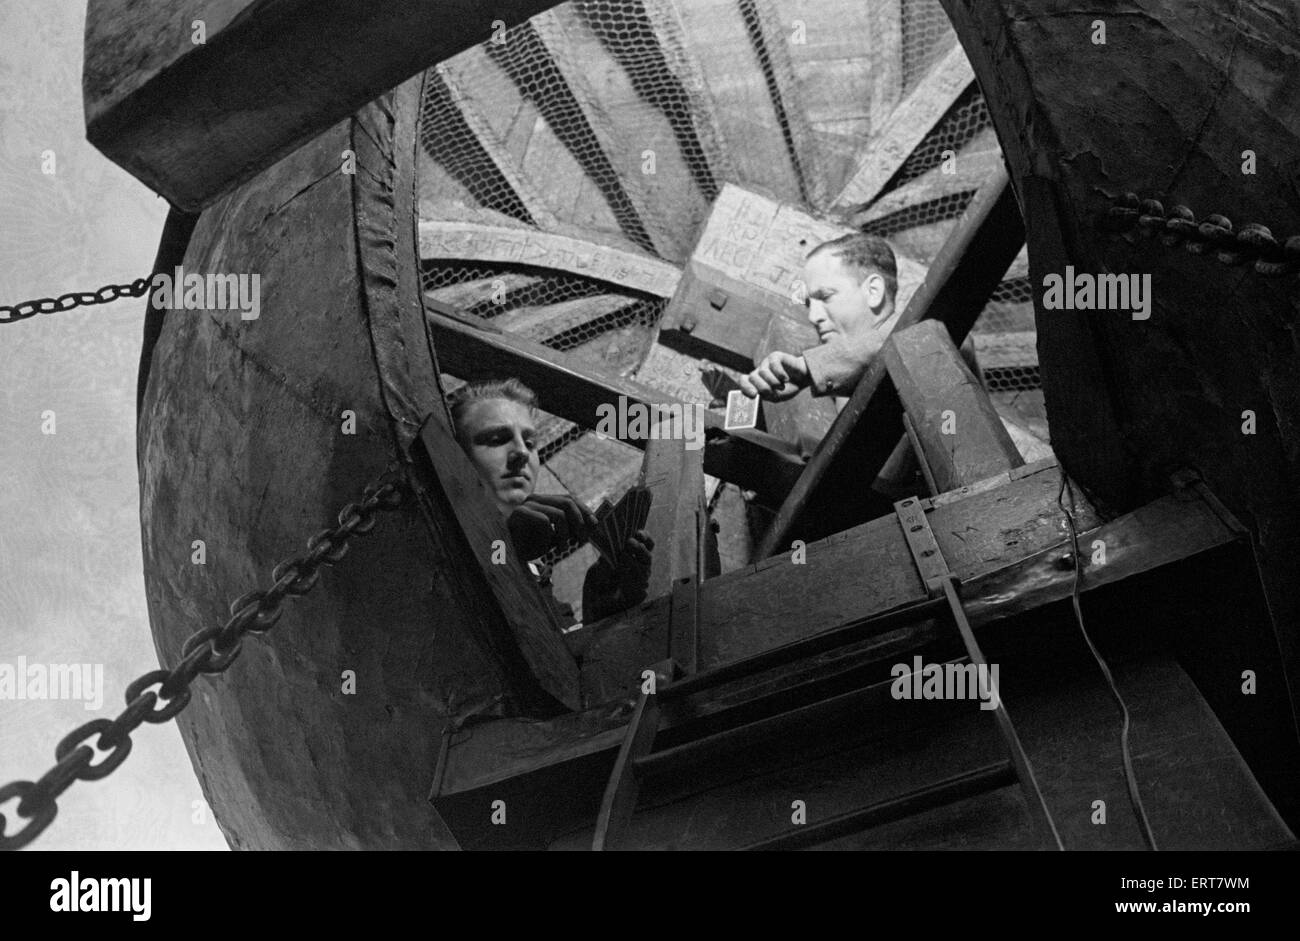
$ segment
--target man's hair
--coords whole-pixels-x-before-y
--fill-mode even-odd
[[[528,408],[530,415],[534,415],[537,408],[537,397],[534,391],[514,377],[503,380],[490,380],[467,383],[447,395],[447,403],[450,410],[456,436],[460,438],[462,421],[466,410],[470,404],[476,401],[492,399],[504,399],[520,403]]]
[[[877,271],[884,279],[888,297],[892,299],[897,295],[897,264],[894,252],[885,239],[875,235],[857,232],[823,243],[809,252],[808,259],[827,251],[832,252],[845,264],[853,267],[863,274]]]

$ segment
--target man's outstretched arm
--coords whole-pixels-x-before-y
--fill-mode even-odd
[[[887,336],[874,331],[868,331],[852,337],[837,337],[829,342],[803,352],[803,359],[807,366],[810,391],[815,396],[839,395],[846,396],[850,394],[871,361],[879,352]]]

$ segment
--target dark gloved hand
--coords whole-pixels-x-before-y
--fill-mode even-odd
[[[595,516],[570,496],[534,494],[512,512],[506,522],[516,551],[523,560],[532,560],[570,539],[585,541],[596,526]]]

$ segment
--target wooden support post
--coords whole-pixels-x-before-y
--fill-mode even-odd
[[[874,200],[919,144],[974,80],[974,75],[961,44],[954,44],[953,48],[931,68],[930,72],[896,109],[862,149],[863,157],[855,173],[834,202],[835,209],[850,209],[868,204]]]
[[[699,566],[703,542],[704,486],[703,450],[687,450],[683,439],[656,439],[647,442],[643,466],[643,481],[654,497],[646,527],[655,544],[647,598],[654,598],[669,594],[677,582],[685,578],[702,578]],[[663,422],[654,426],[659,433],[671,433],[671,423]]]
[[[478,0],[394,0],[382,3],[357,3],[352,0],[274,0],[90,0],[87,8],[83,89],[88,140],[114,161],[177,207],[194,213],[415,73],[491,37],[494,19],[511,26],[552,5],[552,0],[505,0],[486,7]]]
[[[849,399],[778,513],[759,547],[758,558],[769,556],[786,544],[795,525],[807,511],[809,518],[831,521],[841,529],[860,521],[852,516],[861,509],[852,501],[860,499],[903,434],[898,399],[879,356],[869,364]],[[930,317],[944,322],[955,343],[963,342],[991,292],[1024,243],[1024,227],[1006,171],[1000,168],[979,191],[953,230],[919,289],[915,292],[894,329],[901,330]]]
[[[1020,467],[1024,462],[988,396],[962,358],[943,323],[929,319],[890,336],[881,355],[920,444],[938,494]]]

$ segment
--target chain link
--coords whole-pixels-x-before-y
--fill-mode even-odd
[[[1266,226],[1256,223],[1246,223],[1236,230],[1228,217],[1212,213],[1198,223],[1192,210],[1184,205],[1176,205],[1166,211],[1162,203],[1154,199],[1140,199],[1136,193],[1127,193],[1106,210],[1103,225],[1109,231],[1135,242],[1138,235],[1149,238],[1159,234],[1164,245],[1172,247],[1182,244],[1192,254],[1212,253],[1220,263],[1231,266],[1251,263],[1257,273],[1266,277],[1279,277],[1300,270],[1300,235],[1279,241]]]
[[[135,280],[129,284],[107,285],[94,292],[74,292],[61,295],[57,298],[43,298],[22,302],[16,305],[0,305],[0,323],[13,323],[41,314],[67,311],[80,306],[87,306],[111,302],[124,297],[136,298],[148,293],[150,280],[141,278]]]
[[[128,757],[132,747],[131,733],[143,724],[169,721],[188,705],[191,697],[190,685],[199,674],[221,674],[239,655],[244,634],[260,634],[270,629],[282,615],[281,603],[288,596],[305,594],[315,585],[322,565],[333,565],[345,556],[352,536],[370,532],[379,512],[395,510],[402,504],[406,486],[399,468],[393,466],[367,487],[360,503],[350,503],[339,513],[337,526],[321,531],[308,541],[308,552],[281,562],[273,570],[274,585],[267,591],[253,590],[237,599],[230,605],[231,617],[223,626],[203,628],[189,637],[182,646],[182,660],[170,670],[160,669],[147,672],[128,685],[125,695],[126,707],[115,719],[99,718],[83,724],[60,741],[56,749],[56,764],[36,782],[16,781],[0,787],[0,805],[18,798],[17,815],[28,820],[16,833],[7,836],[5,816],[0,812],[0,850],[16,850],[30,843],[48,827],[57,813],[57,798],[76,780],[97,780],[110,774]],[[91,739],[96,736],[98,749],[109,753],[96,764]]]

